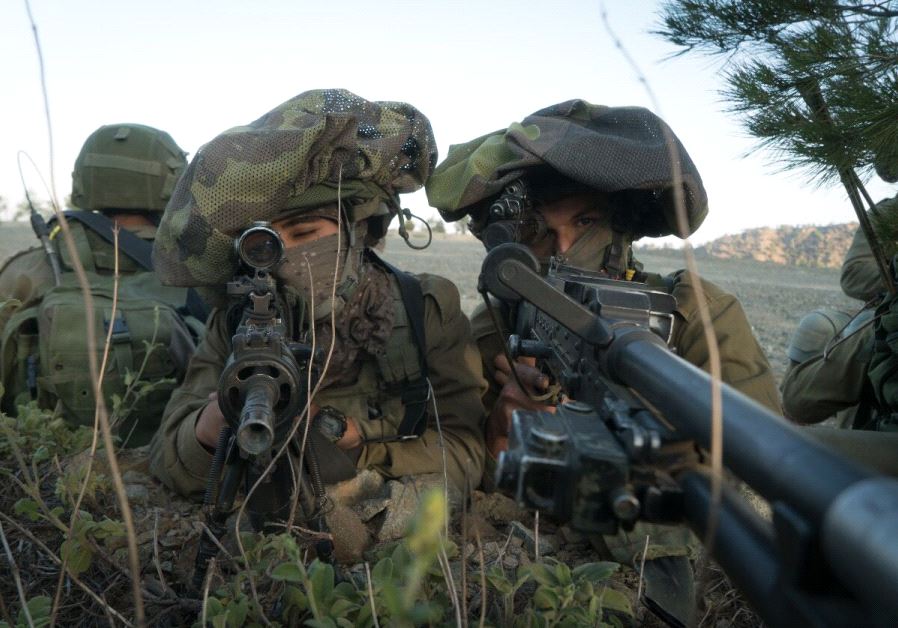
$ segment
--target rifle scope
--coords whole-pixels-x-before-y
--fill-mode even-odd
[[[283,242],[278,233],[271,226],[270,222],[256,221],[235,240],[235,250],[241,260],[248,266],[256,270],[268,270],[274,268],[283,258],[285,247]]]

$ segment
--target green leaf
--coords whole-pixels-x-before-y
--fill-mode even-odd
[[[613,589],[607,588],[600,594],[601,604],[603,609],[617,611],[632,617],[633,613],[629,600],[624,594]]]
[[[350,612],[359,608],[359,605],[348,599],[341,597],[335,600],[329,611],[330,616],[335,618],[344,617]]]
[[[213,628],[227,628],[229,612],[225,611],[224,613],[216,615],[213,617],[211,617]]]
[[[49,448],[45,446],[39,446],[32,455],[32,461],[37,464],[49,460],[52,456]]]
[[[287,585],[284,592],[284,601],[287,608],[292,608],[302,612],[306,611],[309,607],[307,598],[304,592],[298,587]]]
[[[46,596],[37,596],[28,600],[27,605],[28,610],[35,628],[42,628],[49,625],[52,608],[52,601],[50,597]],[[17,623],[23,625],[27,625],[24,613],[20,611],[19,617]]]
[[[245,624],[249,609],[249,602],[246,597],[241,597],[228,605],[228,624],[229,628],[240,628]]]
[[[383,600],[383,605],[388,614],[393,617],[398,617],[402,615],[403,610],[398,587],[392,582],[388,582],[382,588],[381,593]]]
[[[585,580],[594,583],[600,583],[605,581],[620,568],[620,564],[612,562],[585,563],[573,569],[572,575],[575,580]]]
[[[546,609],[557,609],[560,604],[560,596],[554,589],[547,586],[541,586],[536,591],[533,598],[533,603],[537,608]]]
[[[309,567],[309,577],[311,584],[311,592],[319,608],[323,608],[330,603],[334,587],[334,570],[332,566],[326,563],[322,563],[316,559]]]
[[[95,525],[92,530],[93,536],[97,539],[104,539],[114,537],[123,537],[126,533],[124,524],[122,522],[111,520],[107,518]]]
[[[558,562],[555,566],[554,572],[557,580],[559,584],[564,585],[568,585],[572,583],[571,571],[569,567],[564,563]]]
[[[66,540],[62,543],[60,550],[61,557],[66,561],[69,570],[76,576],[81,574],[89,568],[92,560],[92,551],[78,538],[74,537]]]
[[[534,563],[524,568],[529,574],[538,584],[551,587],[556,586],[559,584],[554,571],[544,564],[540,563]]]
[[[487,575],[488,582],[500,593],[505,596],[512,595],[516,589],[512,587],[512,584],[499,567],[492,567]]]
[[[14,505],[14,513],[27,517],[30,521],[35,522],[42,518],[38,505],[34,500],[27,498],[21,498]]]
[[[391,558],[387,557],[380,560],[374,567],[371,573],[372,586],[376,589],[380,589],[387,583],[393,581],[394,568],[394,564]]]
[[[332,618],[328,617],[324,617],[320,619],[311,619],[306,621],[306,625],[312,628],[336,628],[336,624]]]
[[[286,562],[279,565],[271,572],[271,579],[297,583],[304,581],[303,580],[303,574],[301,568],[295,563]]]

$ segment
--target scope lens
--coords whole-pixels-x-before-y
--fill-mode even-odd
[[[258,269],[267,269],[278,263],[283,255],[284,246],[278,234],[269,227],[253,227],[242,234],[237,244],[237,251],[242,260],[251,267]]]

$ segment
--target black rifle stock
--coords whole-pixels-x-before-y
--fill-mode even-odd
[[[665,335],[669,333],[670,296],[629,282],[617,282],[571,268],[552,267],[542,279],[535,259],[522,247],[510,244],[497,247],[486,257],[479,287],[516,309],[517,335],[512,337],[510,356],[531,355],[552,375],[570,401],[559,405],[556,414],[515,411],[508,449],[499,458],[496,483],[526,505],[542,509],[585,531],[611,533],[638,520],[686,523],[704,539],[711,503],[709,474],[699,462],[711,439],[711,377],[668,350]],[[723,455],[726,468],[752,487],[772,505],[772,521],[766,521],[734,491],[725,489],[713,536],[712,554],[746,598],[770,626],[830,626],[893,625],[898,609],[898,482],[842,457],[734,389],[721,384],[723,408]]]

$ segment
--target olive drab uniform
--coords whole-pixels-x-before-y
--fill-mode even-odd
[[[864,397],[869,394],[867,372],[873,352],[874,327],[872,323],[873,309],[867,309],[856,316],[841,335],[843,339],[838,342],[833,341],[838,329],[817,339],[816,350],[799,363],[791,366],[785,375],[782,386],[783,405],[786,416],[800,423],[817,423],[857,406]],[[843,262],[840,280],[842,289],[846,295],[867,303],[885,291],[872,251],[862,230],[858,227]],[[845,428],[857,422],[864,423],[865,419],[851,411]],[[877,207],[888,210],[896,205],[897,197],[881,202]],[[870,412],[870,406],[860,410],[866,414]],[[832,348],[823,355],[827,345]]]
[[[429,202],[450,222],[470,215],[470,230],[489,248],[505,240],[532,246],[544,242],[547,230],[540,206],[551,207],[552,199],[601,197],[599,224],[587,227],[562,255],[564,264],[606,274],[613,279],[641,278],[671,292],[678,302],[671,345],[684,359],[708,371],[708,352],[699,315],[694,279],[683,271],[666,278],[641,272],[641,267],[632,257],[631,243],[637,239],[675,234],[684,237],[698,229],[707,213],[707,198],[699,173],[679,139],[661,118],[640,107],[606,107],[575,99],[537,111],[507,128],[450,148],[449,154],[426,184]],[[627,565],[638,565],[645,551],[646,599],[654,611],[674,625],[695,623],[692,567],[683,557],[692,555],[697,544],[686,527],[649,525],[640,522],[632,531],[591,539],[601,553]],[[722,379],[778,414],[781,408],[778,393],[767,361],[736,297],[701,279],[721,353]],[[484,305],[473,316],[472,325],[491,387],[484,401],[489,412],[501,390],[495,379],[494,358],[502,353],[502,339],[495,329]],[[681,204],[678,209],[673,190],[677,180],[682,187]],[[678,210],[683,210],[687,234],[681,232]],[[492,460],[488,458],[485,484],[490,485]]]
[[[484,449],[480,426],[483,410],[480,396],[486,385],[481,375],[479,355],[471,338],[468,320],[461,311],[457,288],[446,280],[433,275],[419,275],[425,299],[424,327],[427,346],[426,355],[445,448],[448,476],[453,486],[463,488],[482,473]],[[199,497],[204,489],[212,456],[196,439],[194,425],[211,392],[217,389],[219,375],[230,352],[230,336],[227,331],[223,312],[219,310],[211,316],[207,333],[190,364],[184,385],[177,390],[166,410],[164,424],[152,449],[151,470],[166,484],[181,494]],[[396,435],[404,411],[400,390],[390,384],[412,380],[417,370],[417,355],[404,315],[394,319],[394,330],[383,356],[366,356],[358,379],[354,384],[320,391],[315,402],[321,406],[329,405],[356,419],[364,440],[378,441]],[[439,437],[433,407],[428,407],[428,430],[418,439],[406,442],[374,442],[364,446],[356,463],[359,469],[372,468],[390,478],[443,471]],[[403,310],[397,294],[395,312]]]
[[[480,480],[484,456],[481,395],[485,387],[478,354],[456,288],[448,280],[428,275],[417,276],[423,301],[414,317],[395,270],[386,276],[376,300],[361,308],[354,305],[377,272],[370,248],[386,234],[386,227],[399,209],[399,194],[418,190],[436,162],[436,147],[429,121],[408,103],[369,102],[345,90],[313,90],[296,96],[254,122],[225,131],[204,146],[193,159],[165,212],[153,254],[162,279],[172,285],[197,286],[219,309],[212,315],[207,333],[191,361],[185,381],[166,408],[162,427],[151,446],[151,470],[169,487],[185,495],[199,496],[205,485],[212,457],[196,437],[196,425],[231,351],[231,334],[223,289],[239,270],[233,240],[255,221],[272,222],[295,215],[329,219],[342,225],[348,250],[342,253],[335,234],[286,248],[284,262],[273,271],[280,290],[309,306],[301,332],[333,333],[335,348],[343,366],[326,370],[313,404],[334,408],[357,425],[363,441],[354,463],[357,468],[371,468],[389,477],[444,471],[444,460],[449,483],[462,490]],[[426,369],[433,397],[425,396],[423,432],[418,438],[400,440],[407,408],[421,401],[403,397]],[[313,273],[312,250],[317,259],[333,259],[322,275]],[[423,348],[410,330],[423,327]],[[351,333],[356,323],[364,325],[367,332]],[[330,443],[335,458],[342,451]],[[362,346],[356,354],[345,349]]]
[[[104,397],[119,436],[128,447],[147,444],[157,427],[166,401],[182,376],[203,326],[203,313],[197,309],[190,315],[186,310],[188,290],[163,286],[151,271],[149,255],[156,230],[150,218],[136,221],[132,231],[120,230],[119,239],[117,302],[113,313],[114,273],[116,261],[112,229],[114,222],[102,214],[150,214],[161,211],[186,163],[183,153],[165,132],[140,125],[124,124],[101,127],[86,140],[73,171],[73,200],[82,211],[66,211],[77,259],[85,270],[94,303],[92,319],[97,345],[86,347],[87,310],[71,256],[58,226],[53,223],[51,245],[56,251],[62,268],[58,286],[43,248],[29,250],[12,257],[0,271],[0,377],[3,387],[2,410],[15,415],[19,405],[35,399],[41,408],[54,409],[72,424],[93,425],[95,412],[94,384],[89,373],[89,351],[95,352],[99,365],[107,335],[111,331],[108,365],[103,380]],[[139,387],[128,387],[139,379]]]

